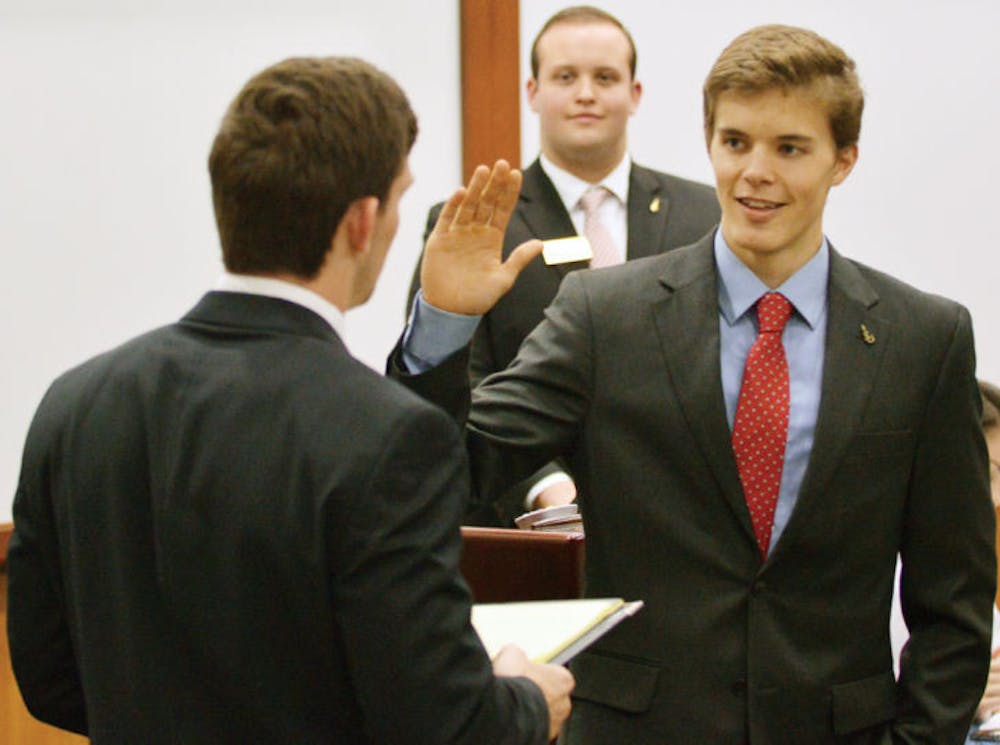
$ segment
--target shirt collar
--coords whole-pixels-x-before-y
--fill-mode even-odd
[[[719,302],[720,310],[728,324],[732,325],[755,305],[758,299],[770,290],[750,269],[737,258],[724,239],[721,230],[716,230],[714,251],[719,277]],[[815,329],[820,320],[826,307],[829,270],[829,246],[825,235],[818,252],[804,265],[776,289],[790,301],[797,312],[811,328]]]
[[[584,193],[596,185],[601,185],[608,189],[619,201],[623,205],[627,204],[629,187],[629,181],[632,162],[627,152],[625,156],[612,172],[597,184],[592,184],[580,178],[557,166],[543,154],[538,155],[543,170],[552,182],[558,194],[569,211],[576,207]]]
[[[224,272],[217,281],[214,289],[218,291],[244,293],[281,299],[304,307],[318,315],[331,326],[340,337],[344,339],[345,322],[343,313],[335,306],[316,293],[296,284],[275,278]]]

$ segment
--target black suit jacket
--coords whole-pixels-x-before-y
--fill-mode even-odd
[[[214,291],[177,324],[149,333],[68,373],[55,382],[42,402],[29,432],[14,509],[15,529],[9,551],[9,636],[14,670],[28,709],[41,720],[88,735],[95,745],[106,743],[400,743],[544,743],[549,720],[539,689],[525,679],[497,679],[469,621],[470,595],[458,573],[460,512],[468,489],[467,464],[457,429],[446,415],[352,359],[330,326],[309,310],[278,299]]]
[[[485,499],[554,456],[566,457],[576,477],[587,536],[586,585],[588,595],[643,598],[647,607],[575,660],[576,700],[566,734],[568,744],[747,743],[758,744],[962,743],[987,673],[995,568],[992,513],[968,311],[831,252],[827,336],[821,400],[813,451],[795,509],[773,552],[761,563],[733,456],[720,379],[717,278],[710,236],[696,245],[610,269],[571,274],[513,365],[474,390],[467,428],[474,486]],[[463,416],[464,361],[458,356],[407,383]],[[897,553],[903,565],[901,598],[911,636],[895,681],[889,641],[889,617]]]
[[[632,164],[627,208],[628,242],[626,253],[629,260],[658,254],[695,242],[719,222],[720,210],[714,190],[709,186]],[[549,266],[539,256],[525,268],[511,289],[483,318],[474,336],[470,359],[470,376],[474,385],[493,372],[504,369],[514,358],[523,340],[542,319],[545,309],[556,295],[560,282],[568,273],[588,266],[587,261]],[[534,238],[545,240],[575,235],[575,228],[553,184],[537,159],[525,170],[519,199],[506,231],[503,250],[504,259],[520,244]],[[516,487],[488,507],[475,509],[468,517],[470,522],[509,525],[522,510],[526,487]],[[437,205],[429,214],[424,238],[425,242],[440,213],[441,205]],[[419,285],[419,265],[411,286],[410,301]]]

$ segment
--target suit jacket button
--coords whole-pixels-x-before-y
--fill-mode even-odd
[[[767,591],[767,583],[762,580],[755,582],[752,586],[751,591],[752,595],[756,596],[761,594]]]
[[[735,681],[731,686],[731,690],[734,696],[742,697],[746,694],[747,684],[746,680],[741,678]]]

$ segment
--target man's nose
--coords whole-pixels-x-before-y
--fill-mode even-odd
[[[578,100],[594,100],[594,81],[588,76],[585,75],[580,77],[576,96]]]
[[[768,183],[774,179],[773,162],[771,154],[767,152],[761,147],[753,147],[747,155],[742,174],[743,178],[752,184]]]

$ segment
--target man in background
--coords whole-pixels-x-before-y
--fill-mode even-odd
[[[189,745],[231,743],[543,744],[555,735],[567,714],[572,678],[563,668],[531,663],[514,647],[500,652],[492,666],[470,624],[470,593],[459,575],[459,521],[469,487],[466,459],[456,427],[445,415],[353,359],[342,342],[343,312],[368,300],[396,231],[400,200],[411,181],[407,160],[417,126],[406,97],[392,79],[359,59],[290,59],[261,72],[242,89],[223,119],[208,162],[226,273],[181,321],[139,337],[62,375],[45,394],[28,433],[14,508],[15,529],[9,549],[9,639],[15,675],[29,711],[45,722],[90,736],[91,742]],[[482,199],[502,225],[516,199],[516,182],[507,194],[486,188],[482,178],[457,200],[473,213]]]
[[[458,314],[482,314],[492,305],[500,245],[474,265],[431,238],[424,258],[422,299],[392,365],[401,380],[464,417],[475,490],[483,501],[556,456],[566,458],[576,479],[586,532],[586,594],[642,599],[645,610],[574,659],[574,707],[563,737],[569,745],[692,743],[871,745],[963,742],[986,681],[996,571],[993,518],[970,314],[955,302],[920,291],[837,252],[822,230],[829,191],[847,181],[857,160],[864,98],[854,62],[837,46],[810,30],[764,25],[734,38],[717,59],[703,86],[705,138],[723,217],[719,229],[690,246],[615,267],[571,274],[511,365],[465,394],[467,333],[427,354],[425,323],[432,322],[437,341],[450,335],[445,316],[425,313],[423,305]],[[900,601],[910,634],[895,678],[888,629],[897,555],[901,563]]]
[[[643,89],[636,77],[636,49],[630,33],[616,17],[591,6],[574,6],[558,12],[545,23],[531,46],[531,76],[526,85],[528,103],[539,119],[541,154],[525,171],[520,196],[505,237],[503,257],[526,240],[587,236],[595,253],[594,259],[548,264],[540,257],[527,266],[509,293],[484,315],[474,335],[469,370],[473,386],[492,372],[504,369],[514,358],[523,339],[539,323],[566,273],[589,266],[605,266],[664,252],[696,241],[717,224],[720,212],[714,193],[708,186],[642,167],[631,160],[627,147],[627,124],[639,105]],[[551,465],[490,505],[476,509],[466,517],[472,523],[508,525],[525,509],[573,501],[576,486],[562,469]],[[429,212],[425,242],[440,213],[440,204]],[[411,300],[419,285],[419,268],[410,291]]]

